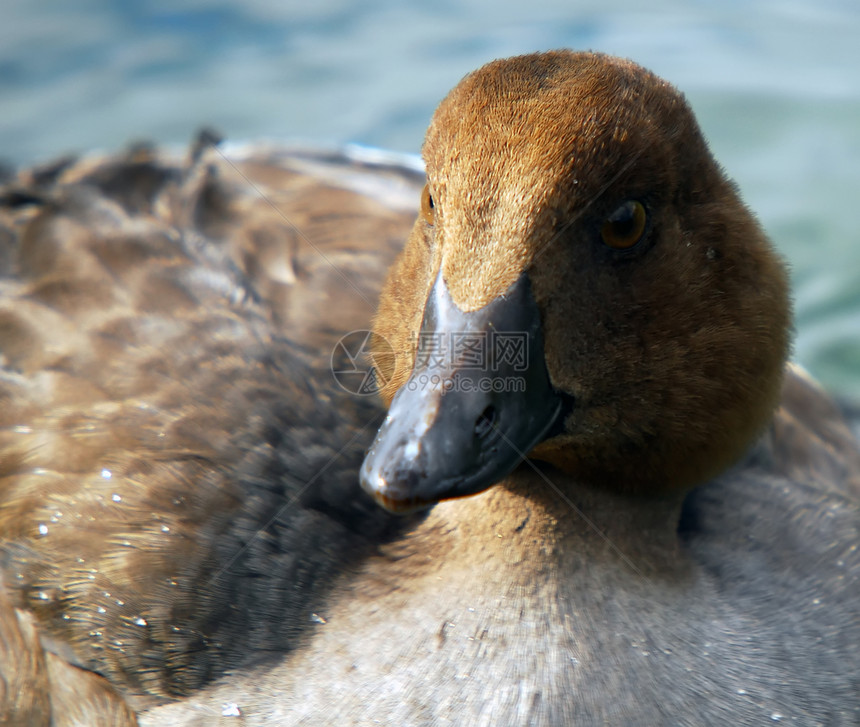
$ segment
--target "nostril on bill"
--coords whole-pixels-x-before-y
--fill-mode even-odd
[[[483,411],[476,420],[474,430],[476,435],[480,438],[484,438],[492,431],[496,418],[496,409],[494,405],[490,404]]]

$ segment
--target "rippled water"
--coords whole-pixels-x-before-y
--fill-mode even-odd
[[[436,103],[464,73],[492,58],[552,47],[590,48],[628,56],[668,78],[686,92],[715,151],[792,264],[797,300],[797,357],[831,388],[860,398],[860,224],[856,218],[860,188],[860,6],[855,0],[656,0],[651,2],[482,0],[418,2],[391,0],[286,0],[146,0],[122,2],[103,0],[5,0],[0,38],[0,157],[21,164],[67,151],[120,147],[130,139],[149,138],[172,143],[184,143],[203,122],[215,125],[233,139],[269,138],[359,142],[406,151],[418,151],[424,128]]]

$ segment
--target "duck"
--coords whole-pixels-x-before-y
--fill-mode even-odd
[[[632,62],[592,52],[554,51],[495,61],[468,75],[437,107],[423,146],[426,175],[350,161],[271,155],[230,163],[203,143],[182,168],[138,155],[101,172],[62,170],[46,192],[24,178],[4,199],[25,222],[8,226],[4,378],[13,415],[4,415],[3,607],[21,636],[2,663],[32,653],[94,681],[133,711],[139,725],[582,724],[854,723],[859,719],[860,447],[838,407],[790,357],[791,305],[784,263],[709,151],[685,98],[668,83]],[[382,402],[335,387],[320,353],[362,314],[340,302],[309,311],[307,301],[344,293],[349,284],[317,259],[323,255],[357,276],[378,308],[364,346]],[[343,214],[332,228],[356,234],[317,251],[300,210],[315,203]],[[404,181],[420,204],[401,208],[368,197],[369,178]],[[122,182],[141,164],[161,180],[124,195]],[[25,708],[64,699],[48,677]],[[413,225],[402,251],[371,238]],[[66,327],[51,345],[32,336],[65,316]]]

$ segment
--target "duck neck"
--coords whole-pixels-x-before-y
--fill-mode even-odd
[[[525,560],[563,569],[585,567],[595,564],[615,570],[630,571],[644,577],[676,574],[685,565],[677,532],[684,493],[658,497],[637,497],[604,491],[573,482],[564,474],[549,468],[532,469],[527,464],[502,483],[476,496],[439,503],[421,528],[424,534],[431,533],[435,547],[445,542],[453,550],[464,548],[470,561],[486,557],[488,567],[491,560],[502,558],[504,562]],[[444,557],[458,557],[452,551]]]

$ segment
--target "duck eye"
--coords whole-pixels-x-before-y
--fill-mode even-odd
[[[642,237],[645,231],[647,220],[647,215],[644,205],[637,201],[630,200],[621,205],[606,219],[601,228],[601,236],[604,243],[615,249],[625,249],[633,247]]]
[[[430,225],[434,225],[435,209],[435,204],[429,189],[429,185],[425,184],[421,196],[421,213],[425,221]]]

